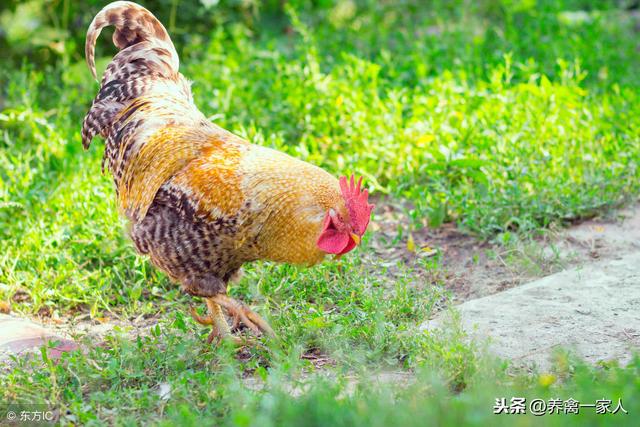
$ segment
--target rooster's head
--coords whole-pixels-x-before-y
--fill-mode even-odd
[[[362,178],[356,182],[353,174],[349,180],[344,176],[339,179],[340,188],[343,199],[339,206],[329,209],[325,216],[322,230],[317,241],[317,246],[324,252],[340,256],[350,251],[359,243],[367,228],[374,205],[368,203],[368,193],[367,189],[361,190]]]

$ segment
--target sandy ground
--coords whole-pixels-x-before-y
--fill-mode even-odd
[[[515,364],[543,369],[550,369],[553,352],[561,348],[570,351],[592,363],[615,360],[623,364],[627,363],[635,352],[640,352],[640,207],[636,206],[621,212],[613,218],[591,220],[567,229],[554,244],[553,253],[569,261],[573,267],[517,287],[501,292],[464,302],[454,308],[460,315],[462,327],[474,338],[489,342],[488,349],[497,356],[512,360]],[[446,324],[451,313],[445,311],[422,325],[421,329],[432,330]]]

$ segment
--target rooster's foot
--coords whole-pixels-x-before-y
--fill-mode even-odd
[[[275,333],[268,323],[259,315],[251,310],[245,305],[225,295],[220,295],[220,294],[211,298],[213,301],[226,309],[229,315],[233,317],[233,330],[241,322],[251,329],[256,335],[265,334],[271,337],[276,337]]]
[[[244,342],[241,338],[231,335],[229,326],[219,305],[210,298],[206,298],[206,300],[208,311],[208,316],[202,316],[198,315],[194,308],[190,306],[190,313],[194,320],[199,323],[205,325],[209,325],[213,328],[207,339],[207,341],[210,345],[214,340],[218,342],[223,339],[227,339],[237,345],[243,344]]]

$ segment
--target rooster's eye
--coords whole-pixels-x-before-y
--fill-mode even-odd
[[[330,230],[337,230],[336,224],[336,220],[335,217],[331,216],[330,219],[327,229]]]

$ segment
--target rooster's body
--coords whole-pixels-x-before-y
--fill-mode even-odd
[[[226,296],[227,282],[234,277],[244,263],[260,259],[309,265],[320,262],[327,253],[342,254],[352,249],[366,229],[371,208],[366,201],[366,190],[360,193],[360,184],[340,182],[322,169],[274,150],[252,144],[209,122],[193,103],[189,82],[178,71],[179,59],[165,28],[149,11],[131,2],[115,2],[104,8],[94,19],[87,33],[86,56],[90,68],[95,77],[94,44],[102,28],[111,25],[117,27],[112,40],[120,50],[108,66],[102,79],[100,91],[85,119],[82,131],[83,144],[87,149],[94,135],[99,134],[106,140],[104,161],[113,176],[119,204],[131,223],[130,235],[138,251],[149,255],[153,263],[182,285],[184,290],[193,295],[207,297],[216,336],[228,335],[228,327],[216,332],[215,327],[221,318],[218,304],[222,305],[254,329],[270,330],[261,318]]]

